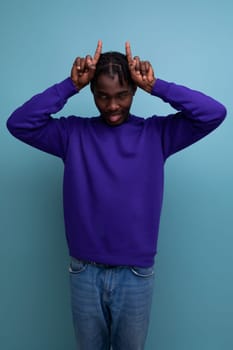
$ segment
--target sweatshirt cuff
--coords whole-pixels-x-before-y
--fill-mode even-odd
[[[166,96],[169,89],[171,85],[171,83],[165,81],[157,78],[155,83],[152,89],[151,94],[151,95],[156,96],[162,98],[164,96]]]
[[[71,78],[69,77],[67,78],[61,82],[57,84],[56,85],[57,91],[58,91],[60,96],[63,96],[63,98],[67,99],[71,97],[79,92],[75,86]]]

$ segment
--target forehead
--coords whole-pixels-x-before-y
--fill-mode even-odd
[[[109,75],[107,74],[101,74],[96,81],[96,83],[94,89],[94,90],[103,91],[107,93],[110,93],[122,91],[129,90],[130,86],[125,80],[122,81],[122,85],[119,80],[118,74]]]

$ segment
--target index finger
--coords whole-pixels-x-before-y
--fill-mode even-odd
[[[130,44],[129,42],[126,42],[125,47],[126,55],[128,62],[131,62],[132,60],[132,56]]]
[[[100,57],[102,50],[102,41],[100,40],[98,40],[97,46],[93,59],[95,63],[97,63]]]

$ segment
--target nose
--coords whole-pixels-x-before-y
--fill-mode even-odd
[[[116,99],[115,98],[111,98],[109,101],[108,106],[108,110],[111,111],[115,111],[119,109],[119,105]]]

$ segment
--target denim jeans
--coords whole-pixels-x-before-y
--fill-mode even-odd
[[[149,322],[152,299],[154,280],[154,274],[153,267],[148,268],[130,267],[116,267],[110,268],[95,266],[72,258],[70,266],[71,300],[74,328],[78,346],[78,350],[143,350],[146,338]]]

